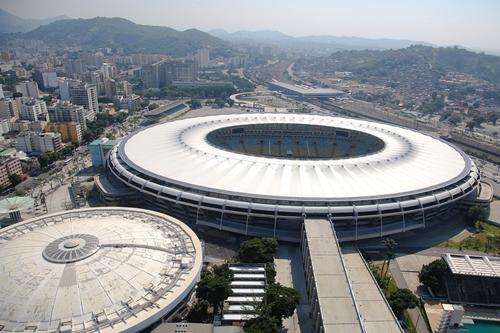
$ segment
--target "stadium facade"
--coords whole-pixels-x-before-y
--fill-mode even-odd
[[[127,186],[140,192],[146,206],[177,216],[187,222],[252,236],[272,236],[282,240],[299,241],[301,226],[305,218],[328,218],[333,222],[340,241],[372,238],[424,227],[429,220],[452,209],[461,200],[475,198],[481,174],[471,159],[460,150],[439,139],[400,127],[360,120],[312,115],[280,114],[235,114],[187,119],[161,124],[144,129],[124,139],[110,151],[107,165],[112,174]]]

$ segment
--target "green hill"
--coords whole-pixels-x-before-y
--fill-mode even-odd
[[[160,53],[176,56],[184,56],[202,47],[208,47],[217,54],[227,48],[227,44],[221,40],[206,33],[195,29],[180,31],[166,27],[139,25],[125,19],[97,17],[90,19],[74,19],[58,21],[38,28],[30,32],[4,35],[8,39],[15,38],[41,40],[52,46],[76,46],[86,49],[109,48],[123,48],[125,52]]]
[[[367,78],[400,77],[404,75],[414,75],[416,68],[420,75],[426,75],[438,77],[447,72],[458,72],[470,74],[490,82],[500,83],[500,57],[481,53],[477,53],[456,47],[441,47],[437,48],[426,46],[418,45],[403,49],[376,51],[344,51],[335,53],[328,57],[316,60],[314,64],[332,71],[351,71],[359,78]]]

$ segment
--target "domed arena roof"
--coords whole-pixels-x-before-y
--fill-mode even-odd
[[[163,214],[140,209],[107,207],[67,211],[38,217],[0,230],[0,327],[7,332],[33,330],[38,332],[51,331],[77,332],[138,331],[147,327],[165,315],[181,302],[191,291],[199,277],[202,263],[201,244],[194,232],[178,220]]]

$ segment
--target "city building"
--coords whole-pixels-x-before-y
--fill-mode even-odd
[[[67,77],[71,77],[75,75],[75,74],[79,74],[85,72],[86,68],[86,67],[84,63],[81,59],[66,59],[64,63],[64,67],[65,73]]]
[[[94,84],[86,84],[82,83],[72,87],[70,91],[70,97],[73,104],[84,106],[89,112],[89,113],[94,115],[93,118],[99,112],[98,108],[97,89]]]
[[[0,100],[0,119],[8,119],[15,118],[15,119],[19,118],[19,108],[18,106],[22,105],[20,101],[20,97],[15,99],[6,99]],[[17,100],[19,100],[19,104],[18,102]]]
[[[110,171],[126,185],[142,193],[145,205],[180,216],[187,221],[247,235],[269,236],[288,241],[299,242],[303,222],[305,217],[321,217],[333,220],[340,241],[346,241],[378,237],[425,227],[428,221],[453,209],[457,201],[477,196],[480,173],[473,161],[459,149],[440,140],[409,129],[367,121],[314,115],[274,114],[235,114],[185,119],[160,124],[146,128],[122,140],[110,152],[107,165]]]
[[[90,153],[93,168],[94,167],[101,167],[106,165],[106,161],[109,151],[113,148],[117,141],[106,138],[101,138],[95,140],[88,145]]]
[[[61,134],[61,138],[62,142],[80,143],[82,139],[82,132],[80,124],[76,122],[62,122],[64,123],[59,122],[55,123],[51,122],[46,124],[45,131],[48,132],[56,132]]]
[[[165,74],[165,84],[170,85],[174,81],[196,81],[198,74],[198,68],[196,62],[192,60],[172,60],[164,62]]]
[[[71,91],[72,87],[80,85],[80,81],[74,79],[63,77],[62,78],[58,78],[58,86],[59,90],[60,98],[63,101],[70,101],[71,99]]]
[[[232,82],[228,81],[211,81],[198,80],[194,81],[172,81],[171,85],[174,87],[179,88],[213,88],[228,87],[232,87],[234,86]]]
[[[3,89],[3,85],[1,84],[0,84],[0,99],[6,98],[5,97]]]
[[[4,189],[12,185],[11,181],[9,177],[13,175],[23,176],[23,172],[22,169],[20,159],[16,157],[0,157],[0,189]]]
[[[491,306],[500,306],[500,258],[491,256],[455,254],[447,253],[442,255],[443,260],[447,263],[449,271],[445,278],[446,289],[449,301],[455,303]]]
[[[205,68],[209,66],[210,57],[210,53],[208,48],[204,48],[197,50],[197,51],[194,56],[194,59],[198,66],[198,67],[203,68]]]
[[[4,260],[0,276],[0,289],[2,293],[0,300],[0,326],[3,332],[35,331],[76,332],[141,332],[173,314],[189,300],[200,277],[202,266],[202,245],[196,234],[183,223],[167,215],[141,209],[117,207],[106,207],[65,211],[41,216],[0,229],[0,252],[4,258],[9,256],[18,260]]]
[[[51,88],[57,88],[58,86],[58,80],[57,73],[55,72],[44,72],[42,73],[43,87],[44,89]]]
[[[19,83],[15,86],[16,92],[22,93],[22,97],[38,98],[39,97],[39,93],[38,84],[34,81],[24,81]]]
[[[119,95],[115,96],[114,101],[114,105],[119,109],[124,109],[129,111],[132,112],[140,110],[141,106],[141,102],[142,100],[140,96],[134,94],[127,97]]]
[[[158,88],[158,84],[156,80],[155,69],[151,64],[147,64],[142,66],[138,73],[142,81],[143,85],[145,89]]]
[[[126,97],[128,97],[132,95],[133,93],[133,85],[127,81],[121,81],[119,84],[119,89],[120,93]]]
[[[50,132],[43,133],[31,132],[26,132],[18,135],[15,141],[15,146],[18,151],[22,151],[29,154],[36,155],[42,154],[48,152],[57,152],[63,149],[61,135],[62,134]]]
[[[35,132],[42,132],[45,128],[47,122],[42,120],[33,121],[27,120],[17,120],[13,122],[11,122],[11,130],[15,132],[24,132],[28,131]]]
[[[60,102],[50,106],[48,109],[48,117],[50,122],[74,122],[79,123],[82,131],[86,130],[87,126],[87,121],[92,121],[94,118],[94,114],[92,114],[81,105],[75,105],[71,103],[67,102]]]
[[[343,92],[338,90],[327,88],[313,88],[308,86],[302,85],[298,85],[290,84],[274,80],[268,83],[272,89],[285,94],[302,98],[326,98],[339,96],[346,94]]]
[[[2,139],[2,135],[10,132],[11,130],[11,123],[9,119],[0,119],[0,139]]]
[[[111,63],[103,63],[101,69],[104,79],[114,79],[117,75],[117,69],[115,65]]]
[[[19,119],[24,120],[35,121],[39,121],[39,116],[47,114],[47,110],[46,103],[43,101],[32,98],[32,99],[25,100],[21,107],[21,111],[19,115]]]
[[[109,98],[113,98],[116,95],[117,91],[117,87],[116,83],[114,79],[105,79],[104,82],[104,88],[105,96]]]

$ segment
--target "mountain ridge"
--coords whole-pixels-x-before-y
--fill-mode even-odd
[[[310,44],[320,45],[333,47],[340,50],[345,49],[371,49],[376,50],[405,48],[414,45],[418,45],[435,46],[429,42],[401,39],[379,38],[371,38],[327,35],[315,35],[296,37],[288,35],[279,31],[267,30],[247,31],[243,30],[234,32],[228,32],[222,29],[214,29],[207,32],[226,41],[237,42],[259,42],[264,44],[269,43],[280,43],[289,46],[304,47]]]
[[[27,32],[35,29],[40,26],[52,23],[57,21],[66,19],[70,19],[70,17],[64,15],[60,16],[51,17],[43,19],[38,19],[22,18],[6,11],[0,8],[0,33],[6,33]]]
[[[186,56],[203,47],[208,47],[217,54],[219,52],[224,52],[223,48],[229,48],[226,42],[205,32],[195,29],[190,29],[179,31],[169,27],[141,25],[123,18],[96,17],[89,19],[70,19],[57,21],[24,33],[4,34],[4,39],[26,39],[41,40],[50,45],[63,46],[76,46],[86,49],[113,48],[122,48],[126,52],[162,53],[174,56]]]

